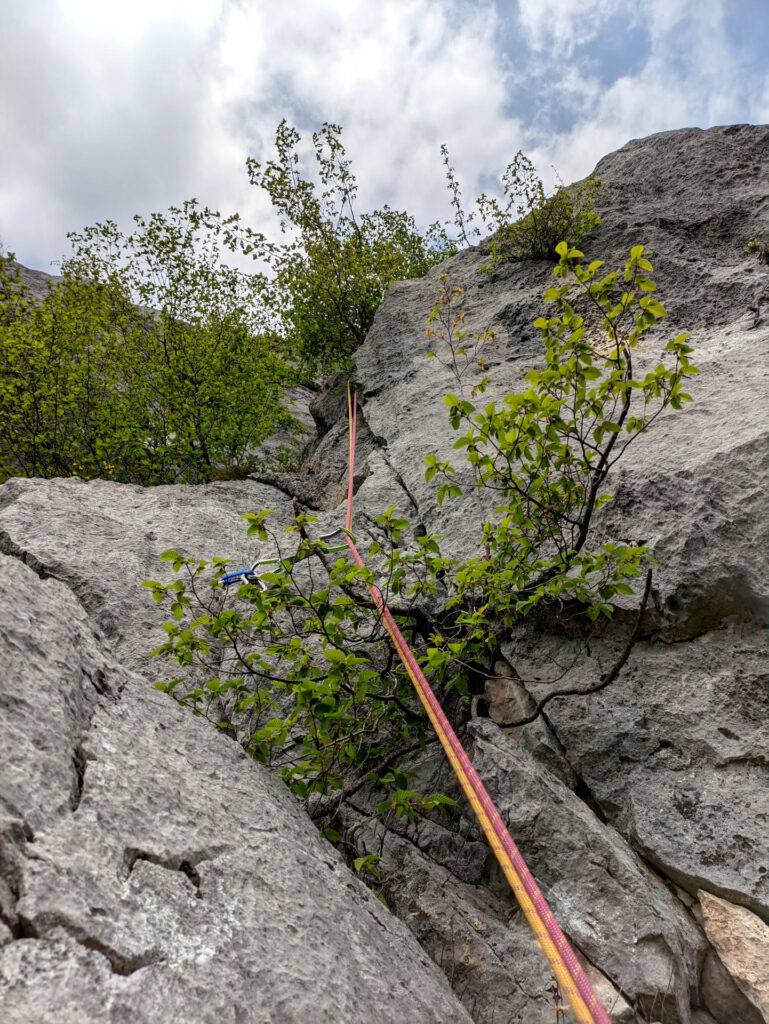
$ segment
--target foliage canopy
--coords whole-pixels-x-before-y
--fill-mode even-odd
[[[625,267],[601,277],[601,261],[584,264],[581,251],[558,244],[557,283],[544,294],[556,311],[534,322],[543,340],[544,366],[527,373],[525,391],[479,407],[474,401],[488,389],[488,379],[477,380],[466,394],[466,373],[492,338],[487,334],[468,338],[462,330],[461,289],[442,274],[439,301],[428,321],[428,331],[455,372],[461,393],[445,396],[451,426],[458,434],[454,447],[472,467],[481,513],[478,544],[486,553],[463,564],[442,557],[438,537],[417,534],[392,507],[373,520],[383,538],[370,544],[369,561],[423,668],[455,720],[467,715],[465,699],[491,670],[498,647],[510,628],[542,603],[575,610],[589,622],[612,613],[616,597],[633,593],[630,582],[650,556],[646,548],[609,541],[592,550],[588,542],[594,514],[609,500],[604,488],[610,469],[667,408],[678,409],[691,400],[683,384],[694,373],[686,333],[667,342],[665,360],[637,375],[633,355],[643,334],[666,314],[655,293],[651,263],[643,246],[634,246]],[[172,583],[146,582],[157,602],[170,601],[173,619],[166,624],[166,640],[154,653],[183,667],[184,676],[157,686],[222,728],[236,731],[251,755],[276,769],[299,796],[322,795],[315,809],[332,824],[333,792],[351,792],[370,778],[395,791],[379,808],[385,815],[444,807],[434,793],[425,798],[408,787],[400,762],[414,746],[425,743],[425,720],[416,697],[363,586],[375,577],[345,557],[334,558],[324,541],[312,539],[314,519],[297,509],[285,539],[267,529],[268,511],[245,515],[251,533],[277,550],[274,567],[231,593],[219,585],[227,562],[165,553],[178,576]],[[433,455],[426,459],[426,479],[439,481],[438,501],[461,497],[455,467]],[[600,328],[590,336],[576,301],[600,312]],[[424,609],[440,594],[441,613],[431,619]],[[204,671],[200,685],[188,686],[190,667]]]
[[[386,289],[393,281],[422,276],[436,263],[455,250],[445,233],[435,224],[422,236],[412,216],[387,206],[362,215],[356,213],[357,184],[341,141],[341,126],[326,123],[312,137],[320,189],[300,172],[299,133],[284,120],[277,128],[275,143],[278,158],[263,165],[251,158],[246,162],[251,182],[264,190],[281,218],[281,229],[292,236],[287,243],[264,247],[260,252],[275,272],[277,303],[283,332],[296,360],[311,373],[325,373],[343,364],[365,338]]]
[[[276,428],[297,426],[281,403],[284,387],[299,380],[309,384],[348,361],[367,334],[384,293],[393,281],[422,275],[468,240],[458,186],[443,149],[460,238],[453,242],[438,223],[421,233],[411,215],[386,207],[361,214],[356,211],[357,185],[341,140],[341,127],[327,123],[312,136],[316,180],[302,172],[299,133],[284,120],[275,131],[276,158],[264,164],[247,160],[249,179],[268,195],[287,240],[275,242],[241,224],[238,214],[225,217],[190,200],[164,214],[134,217],[134,228],[127,236],[110,220],[69,235],[74,252],[62,265],[62,281],[36,305],[7,256],[0,261],[0,481],[13,474],[99,476],[135,483],[204,482],[218,476],[244,475],[258,467],[257,448]],[[591,205],[599,184],[592,178],[547,197],[530,161],[519,152],[503,177],[506,205],[482,195],[476,206],[493,233],[486,270],[504,259],[552,257],[558,239],[575,245],[597,221]],[[261,270],[246,274],[223,261],[228,253],[257,260]],[[517,221],[510,212],[517,201]]]
[[[220,233],[229,245],[238,232],[237,217],[225,219],[191,201],[145,220],[136,216],[134,232],[126,236],[110,221],[69,236],[75,252],[62,266],[62,278],[37,305],[24,285],[10,255],[0,261],[2,313],[0,320],[0,479],[19,472],[32,476],[82,475],[146,484],[207,481],[218,468],[248,464],[250,451],[279,425],[292,422],[279,400],[291,372],[257,310],[263,280],[225,266],[220,259]]]

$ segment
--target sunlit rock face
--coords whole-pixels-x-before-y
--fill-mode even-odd
[[[239,515],[272,507],[278,529],[291,523],[293,496],[318,515],[318,533],[342,524],[346,467],[346,402],[338,381],[312,407],[319,427],[298,473],[199,487],[142,488],[105,482],[13,480],[1,487],[3,616],[4,800],[1,984],[14,1021],[461,1021],[553,1024],[548,967],[434,744],[413,760],[414,788],[460,798],[460,808],[447,819],[398,820],[386,833],[373,814],[382,793],[365,787],[340,806],[339,827],[360,852],[381,852],[382,892],[395,916],[363,888],[282,787],[207,723],[183,712],[150,685],[163,670],[145,657],[162,639],[163,614],[138,584],[169,572],[158,556],[167,548],[248,565],[257,556]],[[632,142],[598,163],[600,225],[582,248],[615,270],[635,243],[648,245],[666,318],[643,338],[638,361],[654,366],[668,337],[689,330],[701,376],[692,382],[693,406],[665,415],[634,443],[608,483],[615,500],[596,518],[594,539],[649,544],[656,558],[652,594],[639,639],[618,679],[600,694],[554,699],[541,720],[518,730],[503,725],[553,688],[588,687],[612,666],[635,622],[636,597],[593,637],[575,636],[548,618],[518,627],[504,644],[481,717],[461,729],[477,767],[561,924],[620,1020],[744,1024],[766,1019],[761,986],[738,956],[717,912],[726,907],[737,922],[769,921],[769,781],[767,766],[769,547],[769,303],[759,303],[769,272],[741,255],[749,238],[769,236],[769,125],[671,131]],[[355,361],[362,403],[354,527],[365,548],[373,518],[393,504],[457,558],[479,553],[478,514],[472,494],[439,506],[422,461],[431,451],[460,465],[442,397],[457,386],[448,368],[428,355],[425,321],[437,301],[440,272],[464,289],[465,327],[498,332],[486,358],[492,399],[520,389],[525,372],[543,357],[533,322],[552,271],[546,262],[508,264],[481,276],[484,251],[470,248],[418,280],[393,284]]]

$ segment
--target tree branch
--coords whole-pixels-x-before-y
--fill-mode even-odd
[[[549,694],[540,701],[533,712],[528,716],[513,722],[496,723],[502,728],[509,728],[523,726],[536,720],[549,702],[557,697],[570,696],[583,696],[598,692],[604,689],[614,682],[627,661],[639,635],[643,617],[646,609],[651,589],[652,577],[652,569],[647,572],[643,595],[639,607],[635,627],[624,648],[619,658],[611,670],[602,677],[597,685],[584,689],[565,689],[555,691]]]

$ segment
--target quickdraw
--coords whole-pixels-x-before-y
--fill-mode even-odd
[[[293,563],[306,557],[306,553],[300,555],[296,554],[282,558],[275,557],[259,559],[252,564],[249,568],[232,572],[224,575],[218,580],[219,584],[225,588],[239,582],[258,585],[263,591],[268,589],[269,583],[259,578],[257,571],[261,566],[276,565],[287,563]],[[316,551],[327,554],[346,550],[346,543],[332,547],[316,547]],[[318,538],[318,544],[326,541],[343,532],[338,528]]]

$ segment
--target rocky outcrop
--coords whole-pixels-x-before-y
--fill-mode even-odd
[[[739,127],[667,133],[631,143],[599,163],[598,174],[606,180],[597,200],[603,223],[584,247],[589,258],[605,258],[608,270],[626,258],[629,247],[642,241],[652,249],[656,280],[670,316],[646,340],[640,358],[654,361],[668,336],[689,329],[702,375],[693,384],[694,408],[664,417],[638,444],[611,484],[615,499],[596,528],[597,541],[613,538],[652,546],[656,559],[652,604],[641,639],[617,684],[597,695],[552,701],[543,722],[517,731],[518,742],[567,785],[640,857],[650,878],[663,879],[682,907],[692,907],[701,888],[768,916],[769,798],[766,750],[767,644],[764,624],[769,606],[769,526],[762,510],[769,485],[769,379],[764,371],[769,347],[769,319],[757,321],[751,308],[767,272],[741,258],[746,240],[769,233],[768,161],[769,127]],[[433,485],[424,482],[422,458],[434,450],[457,463],[441,397],[456,386],[449,371],[425,357],[424,319],[437,300],[439,271],[464,288],[465,325],[471,333],[494,327],[499,338],[485,359],[492,380],[485,401],[520,388],[524,372],[540,358],[536,335],[528,325],[543,311],[539,299],[551,273],[545,264],[507,265],[489,277],[476,274],[484,255],[471,249],[420,280],[394,286],[357,358],[369,428],[387,441],[388,470],[370,458],[369,474],[356,499],[363,512],[398,501],[400,510],[444,537],[444,549],[460,557],[479,553],[477,514],[471,497],[438,506]],[[553,688],[588,687],[612,665],[632,625],[629,602],[627,615],[617,615],[612,628],[588,639],[565,636],[545,622],[522,627],[504,648],[509,700],[520,690],[538,700]],[[542,845],[529,849],[536,876],[568,876],[564,860]],[[692,1008],[704,1004],[699,953],[688,996]],[[619,945],[636,964],[640,957],[634,937],[620,929]],[[582,911],[601,899],[595,879],[584,891]],[[552,801],[548,811],[531,816],[538,824],[560,812]],[[604,955],[593,961],[618,982]],[[648,998],[639,1004],[659,1014],[664,985],[654,1011]],[[514,790],[524,805],[530,790]]]
[[[284,787],[203,721],[194,719],[103,652],[103,638],[68,588],[54,579],[42,580],[20,561],[0,556],[0,598],[3,608],[3,728],[0,771],[3,781],[2,855],[4,944],[0,952],[0,989],[4,1022],[220,1022],[231,1021],[339,1022],[424,1020],[470,1022],[442,975],[398,920],[350,873],[337,851],[321,838]]]
[[[769,927],[755,915],[743,907],[735,906],[702,890],[698,895],[702,909],[706,934],[738,988],[754,1008],[758,1011],[763,1022],[769,1021]]]
[[[17,1000],[58,998],[81,1020],[139,1019],[156,998],[170,1020],[217,1020],[254,990],[275,995],[260,1019],[252,1001],[239,1019],[283,1021],[292,977],[299,1020],[463,1020],[553,1024],[548,971],[466,806],[444,819],[398,820],[386,833],[372,813],[382,794],[363,788],[340,806],[340,827],[356,851],[382,854],[382,895],[449,980],[464,1012],[423,960],[416,981],[423,1003],[398,982],[404,962],[391,947],[416,948],[379,901],[365,893],[287,795],[210,725],[181,711],[148,684],[161,672],[145,655],[162,640],[164,613],[138,585],[148,577],[169,578],[159,553],[169,547],[246,566],[257,556],[238,515],[269,506],[278,531],[290,523],[294,496],[316,511],[319,534],[341,524],[346,464],[344,405],[339,390],[312,405],[319,431],[299,473],[202,487],[137,488],[104,482],[11,480],[0,489],[1,542],[27,624],[13,628],[25,683],[3,706],[20,709],[45,679],[47,717],[30,705],[13,735],[24,768],[9,769],[13,796],[3,855],[7,938],[0,962]],[[767,684],[769,387],[769,306],[755,306],[767,272],[741,257],[746,240],[769,232],[769,126],[737,126],[666,133],[630,143],[599,163],[601,224],[584,249],[612,269],[636,242],[648,244],[668,320],[646,336],[638,358],[652,362],[669,336],[689,329],[702,375],[691,385],[695,406],[665,416],[635,444],[612,480],[614,499],[596,522],[596,538],[649,544],[657,560],[652,597],[640,638],[617,681],[598,694],[553,700],[540,721],[518,729],[506,726],[554,687],[587,687],[612,665],[636,619],[632,599],[594,636],[573,635],[545,617],[517,628],[504,645],[483,713],[465,732],[472,756],[562,926],[614,1005],[614,1020],[755,1024],[759,997],[699,906],[712,898],[761,925],[769,918],[769,790],[766,754]],[[366,541],[374,518],[390,505],[442,539],[446,554],[465,557],[478,551],[477,513],[471,497],[438,505],[421,460],[433,450],[457,462],[442,397],[454,388],[449,371],[427,355],[424,321],[435,304],[441,271],[462,287],[467,329],[498,331],[488,355],[489,400],[515,390],[541,355],[533,322],[551,274],[546,263],[510,264],[478,276],[485,253],[471,248],[418,281],[393,284],[356,359],[363,400],[354,530]],[[416,788],[459,796],[434,744],[412,762]],[[353,992],[344,1017],[318,977]],[[333,884],[340,920],[334,925],[318,893]],[[281,819],[281,834],[261,830],[268,808]],[[295,940],[307,932],[310,954],[299,957]],[[370,926],[382,944],[365,949]],[[42,647],[60,652],[43,664]]]

